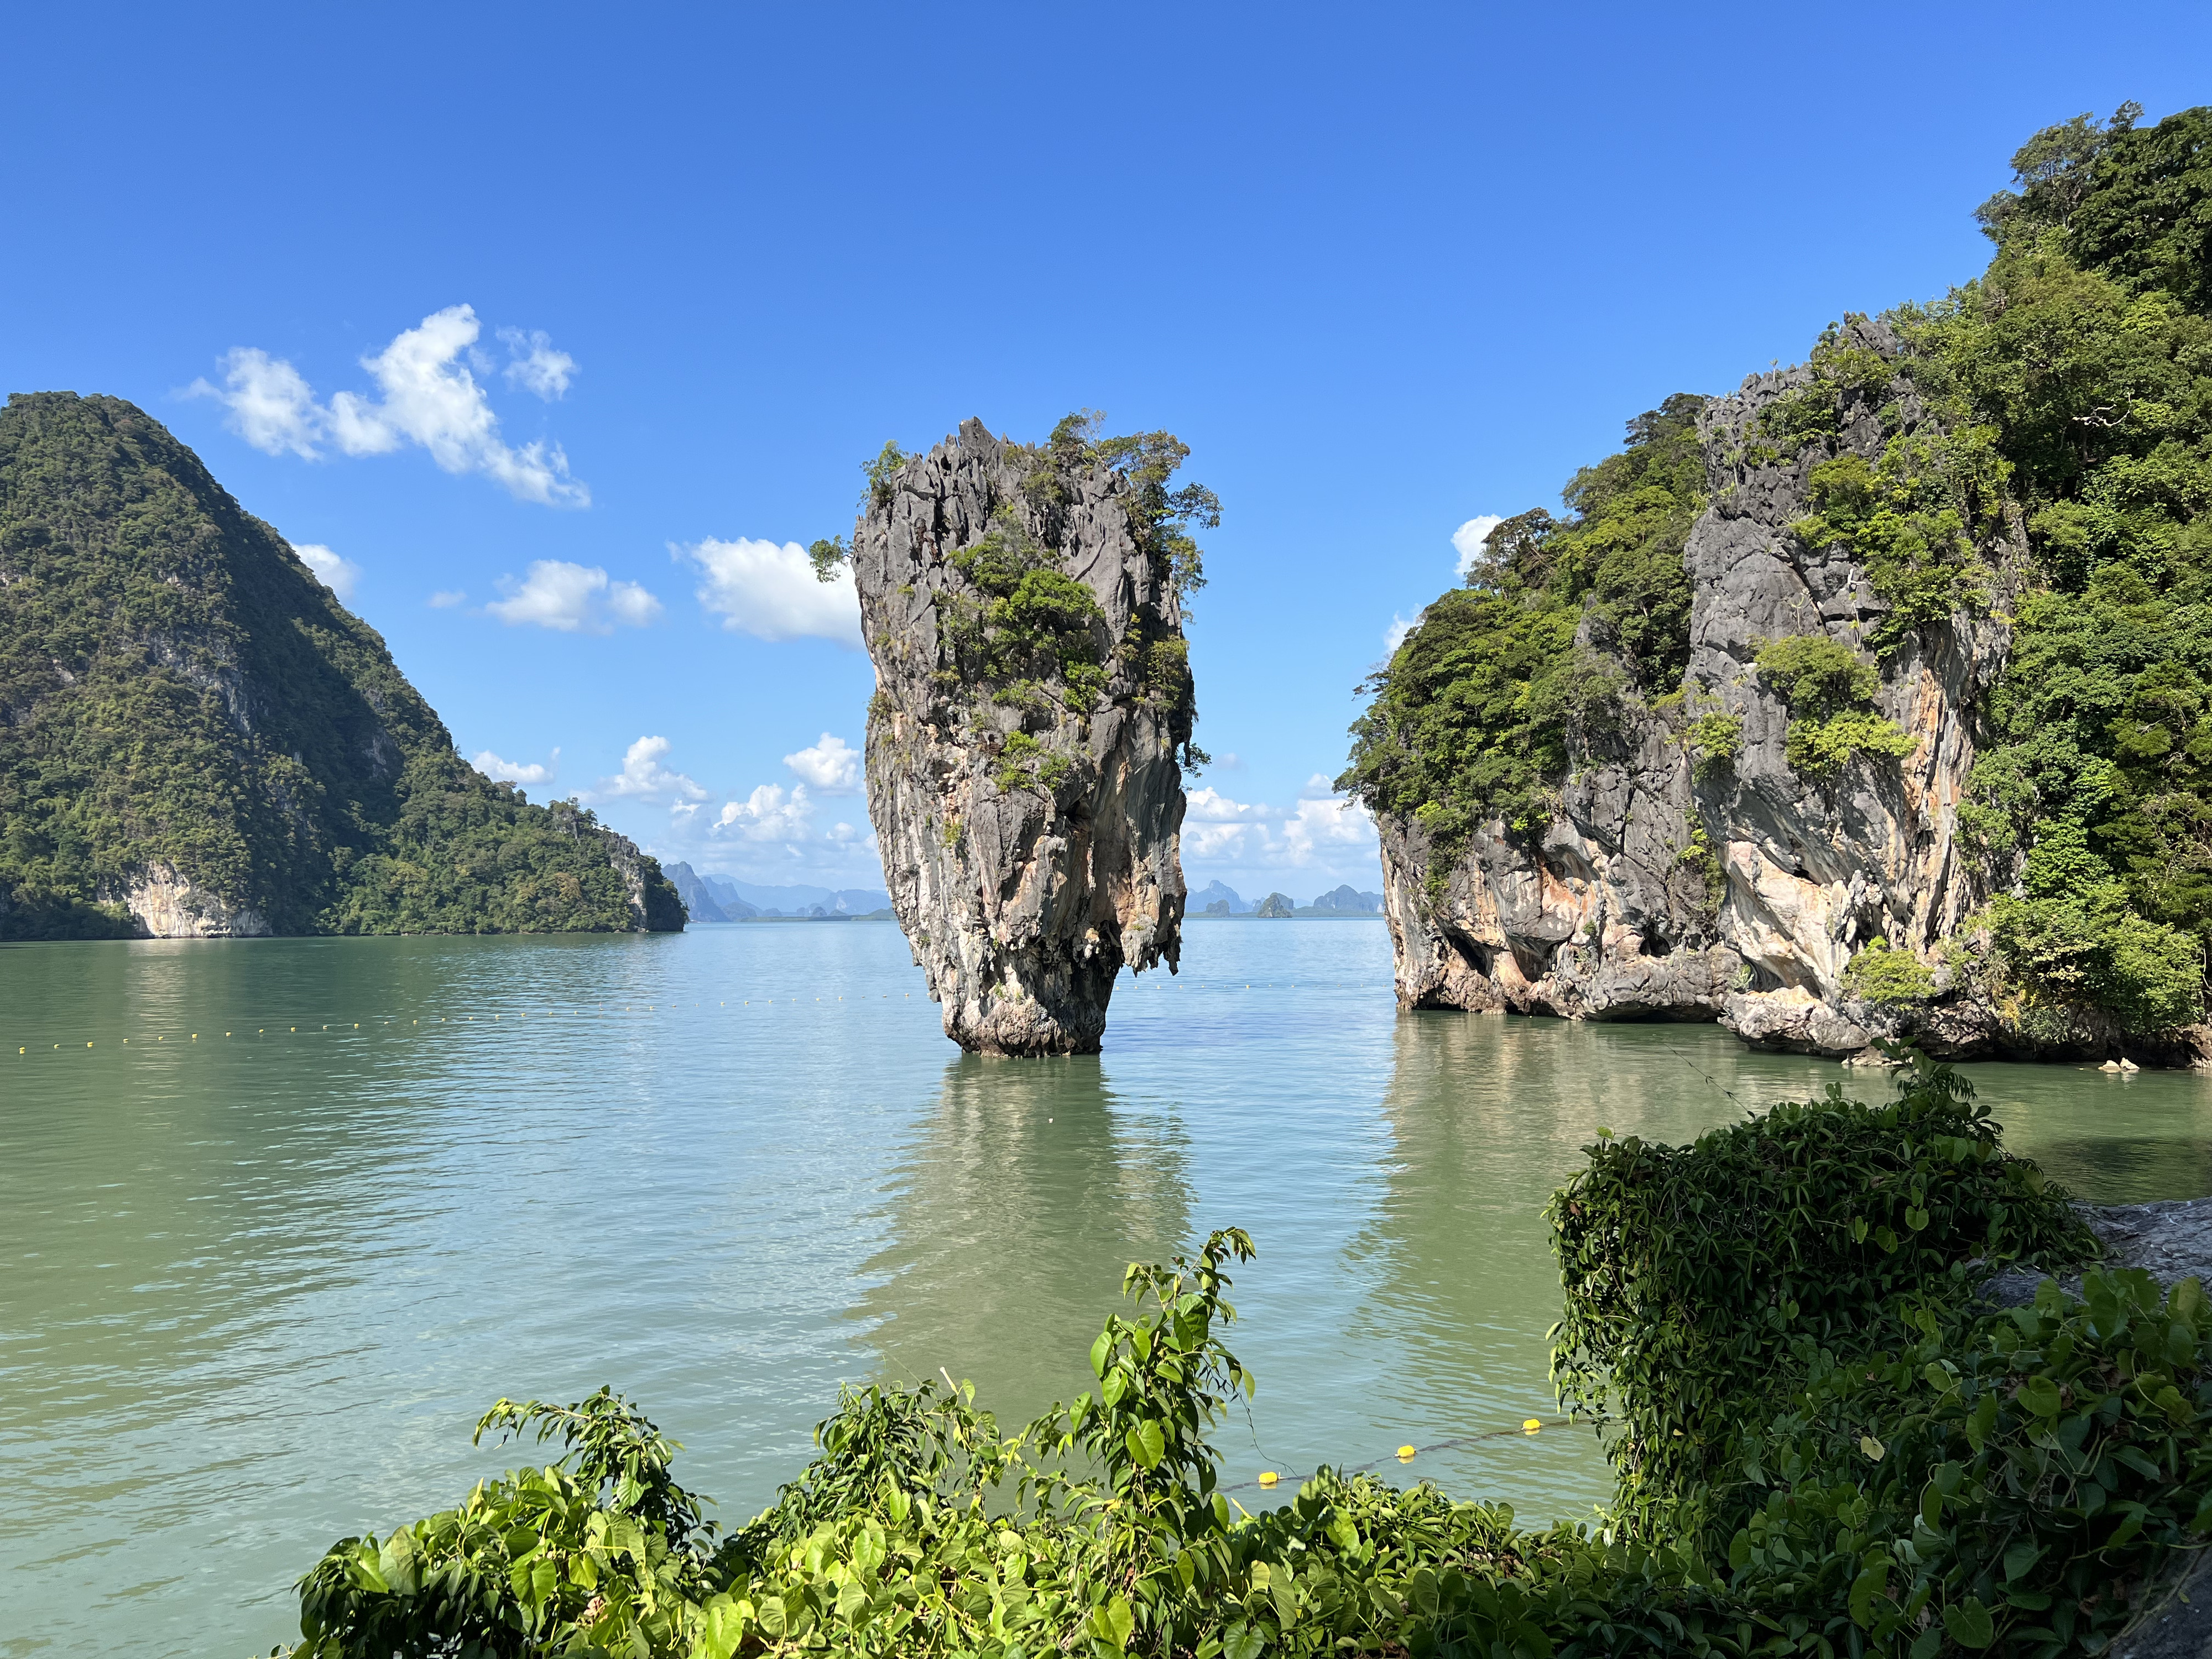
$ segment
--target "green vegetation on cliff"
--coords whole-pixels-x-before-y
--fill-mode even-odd
[[[1128,1310],[1109,1318],[1087,1357],[1099,1386],[1016,1431],[936,1382],[848,1388],[817,1432],[818,1455],[758,1516],[723,1534],[673,1473],[676,1443],[608,1390],[568,1406],[500,1401],[477,1430],[560,1443],[559,1461],[483,1480],[453,1509],[331,1547],[301,1581],[302,1659],[388,1659],[458,1652],[717,1659],[757,1655],[1226,1659],[1358,1654],[1553,1659],[1652,1654],[1924,1659],[1990,1650],[2042,1658],[2101,1653],[2212,1532],[2212,1306],[2194,1280],[2164,1294],[2142,1272],[2090,1273],[2078,1298],[2046,1284],[2031,1306],[1999,1311],[1980,1295],[1990,1273],[2014,1262],[2063,1267],[2096,1250],[2061,1190],[2002,1150],[1997,1127],[1949,1073],[1917,1067],[1890,1104],[1789,1103],[1678,1148],[1606,1137],[1549,1207],[1565,1294],[1553,1360],[1564,1401],[1605,1424],[1618,1491],[1595,1527],[1525,1530],[1508,1508],[1322,1468],[1285,1495],[1225,1492],[1209,1434],[1255,1382],[1228,1345],[1230,1268],[1254,1254],[1243,1232],[1216,1231],[1192,1258],[1127,1270]]]
[[[149,871],[164,866],[232,909],[254,911],[273,933],[458,933],[625,930],[637,925],[630,881],[641,884],[647,926],[680,927],[682,908],[655,865],[574,805],[534,806],[462,761],[446,728],[398,670],[378,635],[342,608],[270,527],[248,515],[161,425],[120,399],[47,393],[12,397],[0,416],[0,939],[88,937],[131,931],[121,900]]]
[[[2087,1001],[2143,1030],[2196,1018],[2212,934],[2212,291],[2206,276],[2212,215],[2212,109],[2190,110],[2144,131],[2128,107],[2104,128],[2083,117],[2038,135],[2014,159],[2021,191],[1997,198],[1981,212],[2000,246],[1987,273],[1939,305],[1901,313],[1923,379],[1960,414],[1990,430],[2034,561],[2013,605],[2012,659],[1988,707],[1996,738],[1978,763],[1963,820],[2007,894],[1990,910],[1993,963],[2033,1022]]]
[[[1010,445],[1026,471],[1017,492],[995,502],[985,532],[950,560],[977,593],[940,592],[936,602],[951,659],[937,676],[946,693],[1036,712],[1086,718],[1119,677],[1126,695],[1165,713],[1183,765],[1202,767],[1209,758],[1191,737],[1197,716],[1186,642],[1180,631],[1192,592],[1205,585],[1203,555],[1192,530],[1218,526],[1218,498],[1204,485],[1170,486],[1190,450],[1167,430],[1102,436],[1100,412],[1081,410],[1062,418],[1042,444]],[[1174,600],[1174,620],[1146,609],[1137,615],[1117,646],[1095,594],[1063,568],[1066,510],[1081,497],[1077,481],[1101,469],[1113,475],[1132,539],[1154,562]],[[1026,732],[1016,732],[997,769],[1001,787],[1054,787],[1069,767],[1064,757],[1039,758],[1040,746]],[[889,441],[863,471],[862,514],[889,506],[898,472],[914,458]],[[833,581],[852,555],[842,537],[814,541],[808,552],[817,579]]]
[[[1547,816],[1547,796],[1568,768],[1571,742],[1607,725],[1622,697],[1659,698],[1678,688],[1688,659],[1690,587],[1681,556],[1692,525],[1705,505],[1705,463],[1694,426],[1703,398],[1680,393],[1629,423],[1625,450],[1578,472],[1562,495],[1569,518],[1534,508],[1497,526],[1461,588],[1441,596],[1366,687],[1375,700],[1355,727],[1352,761],[1336,787],[1358,793],[1373,810],[1417,817],[1444,845],[1457,844],[1489,816],[1525,827]]]
[[[1899,307],[1875,327],[1832,325],[1814,346],[1802,385],[1768,405],[1726,463],[1808,462],[1809,511],[1790,527],[1804,549],[1847,552],[1886,608],[1860,641],[1873,659],[1827,635],[1772,640],[1758,655],[1761,680],[1790,704],[1786,763],[1807,780],[1830,781],[1856,757],[1902,757],[1911,740],[1874,708],[1875,665],[1954,617],[1998,615],[2012,624],[2008,666],[1981,708],[1984,738],[1959,823],[1993,902],[1962,933],[1954,965],[2021,1031],[2055,1038],[2086,1017],[2147,1032],[2197,1018],[2212,949],[2212,108],[2191,109],[2144,129],[2131,105],[2105,124],[2084,116],[2037,134],[2013,159],[2017,185],[1979,210],[1996,247],[1986,272],[1935,304]],[[1685,397],[1635,425],[1628,451],[1577,476],[1565,525],[1537,513],[1501,526],[1466,587],[1443,596],[1375,678],[1343,778],[1376,811],[1419,820],[1448,854],[1487,817],[1522,833],[1541,823],[1569,771],[1607,750],[1608,717],[1630,697],[1656,702],[1680,684],[1687,592],[1680,557],[1689,516],[1703,507],[1701,458]],[[1694,708],[1682,733],[1700,782],[1720,782],[1742,744],[1736,716]],[[1887,434],[1873,459],[1840,444],[1847,427],[1871,417]],[[1608,488],[1642,465],[1634,490]]]

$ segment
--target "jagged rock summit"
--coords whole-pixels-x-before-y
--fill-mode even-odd
[[[1196,549],[1179,526],[1212,503],[1164,488],[1183,448],[1166,434],[1092,442],[1087,424],[1071,418],[1042,447],[996,439],[975,419],[918,458],[888,451],[876,466],[850,553],[878,686],[866,727],[868,799],[894,907],[951,1037],[971,1053],[1029,1056],[1097,1052],[1119,969],[1176,963],[1185,894],[1178,850],[1185,801],[1178,757],[1188,760],[1194,711],[1182,626],[1182,591],[1196,583]]]

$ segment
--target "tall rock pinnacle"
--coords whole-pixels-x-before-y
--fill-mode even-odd
[[[888,449],[875,466],[850,555],[878,685],[866,727],[868,799],[894,907],[951,1037],[970,1052],[1028,1056],[1097,1052],[1116,973],[1176,961],[1185,893],[1178,849],[1185,804],[1179,760],[1190,761],[1194,706],[1182,624],[1182,594],[1199,580],[1197,550],[1182,524],[1218,518],[1210,492],[1165,487],[1186,450],[1168,434],[1094,441],[1088,421],[1071,417],[1041,447],[995,439],[976,419],[919,458]]]

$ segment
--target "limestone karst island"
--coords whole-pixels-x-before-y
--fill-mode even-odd
[[[27,15],[1,62],[19,138],[0,408],[0,1659],[99,1653],[325,1659],[2174,1659],[2212,1652],[2212,15],[2162,3],[2125,17],[1465,9],[879,20],[807,9],[592,13],[450,17]]]

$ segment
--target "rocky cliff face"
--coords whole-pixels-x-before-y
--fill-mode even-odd
[[[1184,799],[1176,754],[1191,732],[1189,682],[1172,572],[1132,506],[1127,477],[1082,451],[1003,443],[975,421],[879,483],[855,532],[852,559],[878,684],[866,729],[868,799],[895,909],[942,1012],[945,1033],[971,1052],[1034,1056],[1097,1051],[1116,973],[1176,961],[1185,892],[1178,857]]]
[[[1813,509],[1812,469],[1834,454],[1878,459],[1892,434],[1917,432],[1928,419],[1908,379],[1832,390],[1834,441],[1787,457],[1763,440],[1770,410],[1830,392],[1805,366],[1753,378],[1700,416],[1711,504],[1692,528],[1684,556],[1693,588],[1688,685],[1679,701],[1629,708],[1585,731],[1547,826],[1532,839],[1494,821],[1447,859],[1412,819],[1382,819],[1382,851],[1401,1004],[1620,1018],[1718,1019],[1754,1044],[1848,1056],[1900,1030],[1901,1016],[1854,1000],[1844,980],[1844,965],[1873,939],[1927,957],[1985,896],[1958,843],[1958,811],[1974,758],[1977,706],[2002,670],[2009,639],[2002,621],[1962,612],[1917,629],[1878,658],[1869,638],[1888,613],[1863,568],[1839,546],[1814,547],[1790,529]],[[1871,708],[1915,741],[1905,755],[1856,754],[1827,776],[1789,764],[1787,689],[1755,661],[1763,645],[1792,636],[1826,637],[1880,671]],[[1972,1053],[1997,1039],[1985,1024],[1936,1013],[1939,1048]],[[1691,722],[1708,714],[1741,722],[1734,757],[1695,751]],[[1896,343],[1881,325],[1859,319],[1839,343],[1893,359]],[[2013,539],[1981,550],[2000,586],[2020,551]]]

